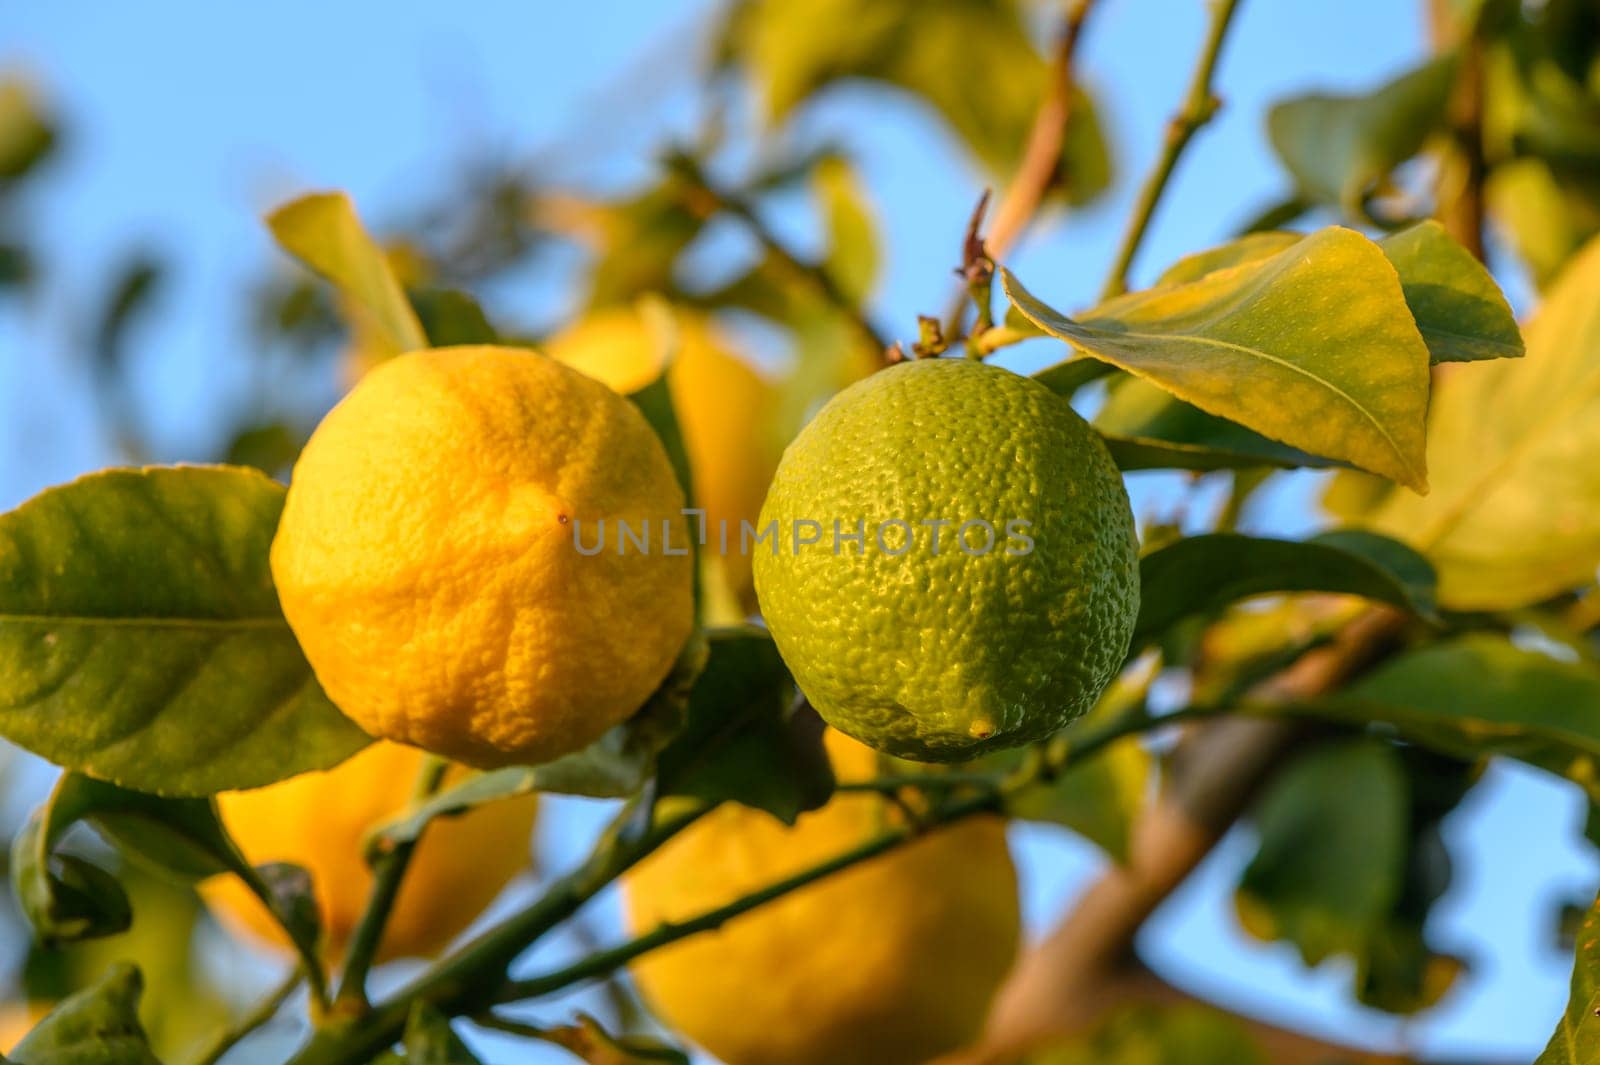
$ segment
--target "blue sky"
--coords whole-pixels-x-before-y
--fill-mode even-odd
[[[541,159],[571,182],[613,184],[641,175],[668,131],[688,128],[700,26],[712,4],[597,0],[584,4],[340,2],[94,4],[64,0],[0,5],[0,64],[29,71],[68,123],[69,143],[25,206],[43,253],[46,284],[27,303],[0,302],[0,508],[118,458],[97,423],[82,335],[106,261],[145,245],[173,257],[178,271],[136,336],[138,395],[160,460],[181,460],[212,448],[220,425],[249,401],[245,289],[273,258],[259,215],[276,201],[310,187],[343,186],[374,221],[449,182],[453,165],[472,145]],[[1417,1046],[1528,1057],[1543,1043],[1564,1000],[1568,965],[1545,922],[1553,899],[1593,890],[1592,859],[1573,845],[1583,815],[1577,794],[1526,769],[1498,766],[1447,828],[1459,858],[1456,884],[1436,915],[1441,941],[1481,962],[1446,1004],[1403,1030]],[[1219,77],[1226,108],[1187,155],[1134,273],[1142,279],[1176,256],[1220,239],[1283,188],[1262,133],[1265,105],[1293,90],[1369,86],[1414,62],[1423,49],[1420,0],[1246,0]],[[1042,224],[1009,263],[1036,293],[1066,307],[1091,297],[1142,173],[1187,77],[1205,17],[1202,0],[1107,1],[1083,48],[1083,75],[1099,95],[1122,179],[1116,192],[1088,211]],[[895,93],[846,87],[803,116],[802,133],[841,140],[857,154],[883,228],[887,272],[873,302],[879,320],[907,335],[918,312],[942,309],[962,225],[982,182],[935,119]],[[1396,1022],[1343,1003],[1347,974],[1336,963],[1306,974],[1288,949],[1249,942],[1235,929],[1227,888],[1251,847],[1237,836],[1150,923],[1144,944],[1153,963],[1176,981],[1278,1021],[1345,1038],[1382,1041],[1402,1032]],[[1018,829],[1030,921],[1037,928],[1079,888],[1098,860],[1087,847],[1047,829]],[[493,293],[500,310],[540,323],[559,321],[569,290],[536,277],[523,289]],[[1262,519],[1276,530],[1303,528],[1305,491],[1285,493]],[[1147,514],[1171,494],[1172,478],[1142,474],[1134,483],[1136,503]],[[545,840],[553,865],[572,860],[581,834],[569,828]],[[1005,358],[1024,370],[1055,354],[1036,345]],[[798,214],[774,220],[801,245],[814,239]]]

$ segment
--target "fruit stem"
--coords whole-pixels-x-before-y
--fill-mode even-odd
[[[1115,260],[1100,294],[1101,301],[1123,294],[1127,288],[1127,276],[1162,196],[1182,154],[1197,131],[1213,118],[1221,104],[1212,91],[1212,82],[1226,34],[1240,0],[1213,0],[1210,25],[1184,100],[1178,112],[1168,125],[1162,151],[1141,190]]]
[[[360,1016],[370,1009],[365,990],[366,978],[375,960],[378,948],[416,846],[421,837],[419,833],[410,840],[397,844],[376,859],[373,883],[367,906],[351,939],[341,977],[330,1014],[334,1017]],[[449,765],[448,760],[429,755],[419,768],[412,801],[417,804],[433,796],[441,787]]]
[[[675,799],[657,801],[649,827],[642,832],[635,831],[638,809],[636,803],[627,804],[602,835],[588,858],[574,871],[552,882],[541,897],[457,948],[360,1017],[343,1018],[314,1032],[309,1043],[288,1060],[287,1065],[358,1065],[369,1061],[399,1038],[414,1002],[429,1002],[448,1016],[474,1012],[492,997],[503,981],[507,967],[531,944],[566,919],[628,869],[711,809],[709,802]]]
[[[272,1019],[287,999],[299,988],[305,977],[303,967],[296,965],[282,982],[262,998],[236,1023],[225,1027],[191,1059],[190,1065],[215,1065],[236,1045],[258,1028]]]

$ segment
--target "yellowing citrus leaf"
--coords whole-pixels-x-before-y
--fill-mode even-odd
[[[1404,296],[1434,363],[1522,357],[1525,347],[1510,306],[1487,268],[1451,237],[1440,224],[1429,219],[1377,241],[1399,276]],[[1300,233],[1262,231],[1180,259],[1158,279],[1157,286],[1194,281],[1214,271],[1270,258],[1305,239]]]
[[[1523,357],[1525,345],[1508,302],[1483,264],[1447,233],[1437,221],[1428,220],[1379,240],[1379,244],[1399,274],[1405,298],[1435,363]]]
[[[429,346],[424,330],[387,258],[363,226],[348,195],[342,192],[310,194],[280,207],[268,216],[267,223],[279,244],[317,274],[333,284],[361,320],[363,336],[386,347],[388,356]]]
[[[1433,460],[1435,492],[1425,499],[1394,493],[1369,521],[1374,528],[1406,541],[1429,556],[1440,575],[1440,603],[1456,609],[1503,609],[1523,606],[1592,581],[1600,558],[1600,455],[1600,240],[1595,240],[1573,259],[1525,330],[1528,357],[1465,368],[1447,378],[1437,390],[1430,415],[1429,450]]]
[[[170,796],[193,796],[260,785],[338,763],[369,740],[325,698],[282,615],[269,573],[268,550],[284,500],[284,488],[257,472],[229,467],[172,467],[104,471],[46,491],[0,519],[0,734],[59,765],[136,790]]]
[[[1332,226],[1271,257],[1205,275],[1198,280],[1118,297],[1072,320],[1037,300],[1007,271],[1002,276],[1009,299],[1033,323],[1084,352],[1151,381],[1186,402],[1296,448],[1356,465],[1423,492],[1427,488],[1424,429],[1429,387],[1427,349],[1409,313],[1395,270],[1378,246],[1352,231]]]

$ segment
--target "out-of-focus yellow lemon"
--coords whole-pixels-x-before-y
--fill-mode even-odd
[[[755,610],[750,558],[739,550],[742,520],[754,524],[779,457],[783,437],[777,386],[744,361],[706,318],[682,312],[676,317],[677,347],[667,381],[690,461],[696,504],[705,510],[708,545],[702,552],[703,560],[717,573],[742,616]],[[658,371],[663,343],[640,312],[627,307],[599,311],[552,337],[543,347],[551,356],[627,395],[651,383]],[[723,550],[720,529],[726,528],[728,548]]]
[[[1014,958],[1019,932],[1017,885],[1001,819],[986,817],[964,821],[768,904],[722,926],[644,956],[632,968],[648,1000],[666,1022],[730,1065],[912,1065],[962,1045],[978,1033],[994,993]],[[729,803],[678,835],[626,877],[629,922],[637,932],[692,917],[859,845],[901,816],[890,801],[872,794],[842,793],[790,829],[766,814]],[[827,746],[841,780],[871,777],[878,761],[873,751],[830,730]]]
[[[425,752],[380,740],[332,770],[304,774],[265,788],[217,796],[222,819],[246,858],[254,865],[283,862],[299,865],[311,874],[328,952],[335,956],[342,952],[368,902],[373,876],[363,857],[362,843],[370,829],[402,813],[410,802]],[[486,805],[460,817],[437,821],[427,829],[412,857],[381,943],[379,958],[428,955],[440,949],[471,923],[529,861],[536,800],[531,796]],[[259,900],[233,875],[220,875],[202,883],[201,891],[209,907],[228,928],[263,943],[288,946],[281,929]]]

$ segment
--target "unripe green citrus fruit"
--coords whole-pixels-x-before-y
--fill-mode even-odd
[[[1096,433],[1064,399],[1029,378],[971,360],[925,360],[888,368],[838,394],[784,453],[760,517],[763,532],[775,521],[774,539],[752,545],[757,592],[765,621],[800,687],[823,717],[842,731],[897,757],[951,762],[1044,738],[1087,711],[1119,667],[1129,644],[1138,604],[1137,543],[1122,477]]]

